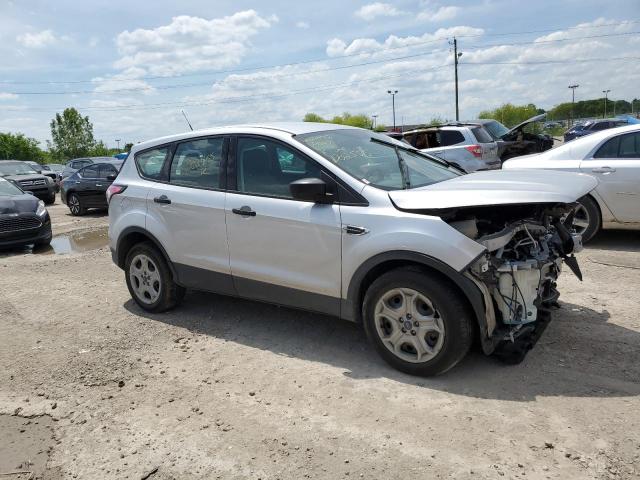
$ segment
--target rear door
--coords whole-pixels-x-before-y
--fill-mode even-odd
[[[108,178],[111,176],[117,176],[118,171],[113,164],[106,163],[98,164],[98,180],[96,183],[96,202],[100,204],[104,209],[108,207],[106,196],[106,191],[113,181]]]
[[[99,167],[97,163],[83,168],[78,171],[78,179],[76,180],[74,189],[79,197],[84,207],[94,207],[100,205],[99,194],[98,187],[96,185],[100,183],[99,174]]]
[[[224,175],[220,174],[224,170],[229,140],[224,136],[210,136],[180,142],[171,147],[158,148],[136,155],[136,162],[142,175],[149,179],[147,201],[147,228],[163,245],[175,267],[181,284],[193,288],[230,294],[234,293],[230,272],[225,223],[225,206]],[[165,153],[168,159],[164,161]]]
[[[289,183],[302,178],[317,177],[330,182],[320,165],[291,146],[271,138],[254,136],[238,136],[236,142],[230,172],[230,182],[226,206],[226,219],[231,268],[237,292],[242,296],[334,314],[339,314],[341,283],[341,226],[339,205],[293,200],[289,190]]]
[[[580,165],[580,170],[596,177],[600,181],[597,190],[617,220],[621,222],[640,222],[640,131],[616,136],[606,141],[595,153],[592,158],[583,160]]]

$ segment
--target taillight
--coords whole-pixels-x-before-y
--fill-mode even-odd
[[[112,197],[125,191],[127,187],[126,185],[121,185],[113,184],[108,187],[106,194],[107,202],[109,203]]]
[[[479,145],[470,145],[465,147],[467,151],[468,151],[473,154],[475,158],[481,158],[482,156],[482,147]]]

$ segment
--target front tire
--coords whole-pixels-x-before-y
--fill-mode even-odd
[[[473,331],[471,317],[462,294],[453,286],[439,277],[414,267],[406,267],[390,271],[379,277],[367,290],[363,304],[363,319],[365,331],[368,338],[385,361],[398,370],[412,375],[429,376],[442,374],[456,365],[467,353],[472,343]]]
[[[56,198],[55,191],[53,194],[46,199],[44,203],[47,205],[51,205],[55,203]]]
[[[185,293],[185,289],[174,282],[171,272],[163,256],[151,242],[144,242],[134,246],[128,253],[125,262],[125,274],[127,286],[132,297],[140,307],[149,312],[162,312],[173,308],[181,302]]]
[[[581,234],[583,243],[590,241],[599,231],[601,227],[601,214],[598,206],[594,200],[588,196],[578,199],[578,205],[575,211],[573,224],[577,232]]]

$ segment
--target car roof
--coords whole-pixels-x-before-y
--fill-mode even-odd
[[[224,126],[186,132],[152,139],[135,145],[134,148],[137,151],[154,146],[181,140],[211,135],[242,133],[251,134],[255,134],[271,132],[287,133],[293,135],[298,135],[315,132],[326,131],[341,129],[357,129],[359,128],[339,124],[308,122],[272,122],[270,123],[243,124]]]
[[[603,141],[620,134],[635,132],[640,132],[640,124],[632,124],[598,131],[589,135],[580,137],[557,147],[538,154],[547,158],[551,159],[555,158],[560,159],[583,159],[598,145]]]

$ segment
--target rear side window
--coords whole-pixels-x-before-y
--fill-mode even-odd
[[[595,130],[601,130],[608,129],[609,127],[609,122],[600,122],[593,125],[594,126],[590,129]]]
[[[492,143],[493,139],[490,135],[484,128],[480,127],[474,127],[476,128],[471,128],[471,131],[476,139],[478,143]]]
[[[116,168],[111,164],[101,164],[99,165],[98,174],[98,178],[106,180],[109,175],[117,175],[118,172]]]
[[[439,142],[441,146],[448,146],[457,144],[465,141],[464,135],[460,131],[448,130],[440,130],[439,133]]]
[[[174,184],[204,188],[220,188],[220,170],[222,159],[224,141],[224,137],[216,137],[212,138],[200,139],[179,144],[174,155],[171,166],[170,179],[170,183]]]
[[[164,162],[169,151],[169,147],[161,147],[145,151],[140,153],[135,156],[135,161],[142,176],[151,179],[157,180],[161,178]]]
[[[85,168],[84,168],[79,172],[81,177],[84,178],[98,178],[98,165],[91,165]]]

